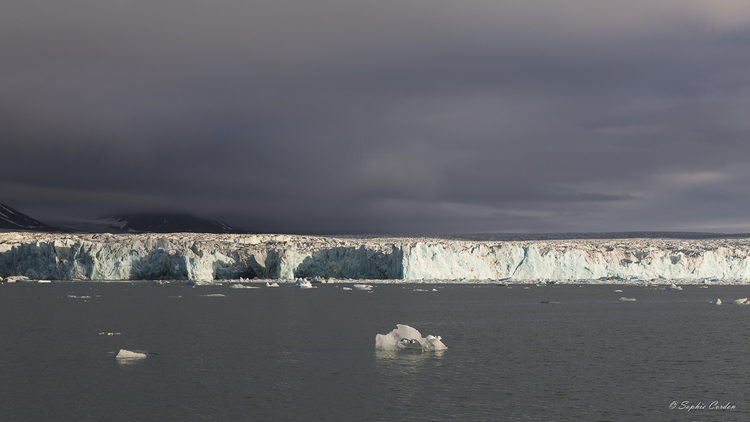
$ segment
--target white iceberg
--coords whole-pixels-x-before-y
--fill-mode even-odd
[[[744,305],[748,304],[748,298],[741,298],[733,301],[733,304],[738,305]]]
[[[619,297],[619,301],[631,302],[635,302],[636,300],[636,298]]]
[[[353,287],[354,290],[372,290],[373,285],[363,284],[354,284]]]
[[[721,299],[719,298],[718,298],[715,304],[717,305],[721,305],[722,303]]]
[[[269,287],[279,287],[279,284],[276,282],[271,283],[267,282],[266,281],[266,286]]]
[[[678,286],[673,283],[670,284],[672,285],[665,287],[665,290],[682,290],[682,287],[680,286]]]
[[[205,295],[200,295],[198,296],[205,297],[225,297],[225,295],[223,294],[207,294]]]
[[[120,349],[117,355],[116,356],[117,359],[142,359],[147,357],[146,353],[135,352],[123,349]]]
[[[406,348],[416,348],[425,351],[433,351],[444,350],[448,348],[442,342],[440,336],[429,335],[423,338],[419,331],[407,325],[397,324],[397,328],[387,334],[377,334],[375,348],[381,350],[398,350]]]
[[[241,284],[233,284],[229,287],[235,289],[256,289],[261,287],[253,286],[249,286]]]
[[[297,279],[295,283],[295,285],[289,287],[304,289],[308,289],[313,288],[312,284],[309,280],[301,279]]]

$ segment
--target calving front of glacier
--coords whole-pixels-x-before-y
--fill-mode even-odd
[[[340,279],[423,280],[506,280],[514,281],[611,279],[616,280],[701,280],[750,281],[750,238],[642,238],[507,240],[425,237],[380,237],[201,234],[59,234],[4,232],[0,234],[0,277],[25,276],[34,279],[80,280],[135,280],[154,279],[207,280],[249,278],[282,279],[313,277]]]

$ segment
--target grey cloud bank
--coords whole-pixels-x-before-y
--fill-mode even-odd
[[[750,8],[746,2],[631,2],[619,4],[590,1],[554,2],[353,2],[317,1],[307,2],[73,2],[33,1],[0,5],[0,201],[32,216],[85,216],[128,211],[183,211],[262,231],[308,233],[432,233],[666,230],[748,232],[750,125]]]

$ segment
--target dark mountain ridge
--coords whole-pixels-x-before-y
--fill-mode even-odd
[[[119,214],[114,216],[83,220],[56,220],[53,225],[42,222],[0,203],[0,230],[21,231],[75,232],[84,233],[111,233],[115,234],[128,233],[175,233],[180,232],[226,234],[247,234],[255,232],[235,228],[221,221],[200,218],[186,213],[131,213]]]
[[[48,231],[52,232],[65,231],[58,227],[54,227],[26,215],[5,205],[0,204],[0,230],[12,230],[35,231]]]

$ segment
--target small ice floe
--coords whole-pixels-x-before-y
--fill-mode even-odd
[[[636,300],[636,298],[633,298],[621,297],[617,300],[627,302],[635,302]]]
[[[25,276],[10,276],[6,278],[3,279],[1,277],[0,280],[1,281],[5,283],[12,283],[23,282],[29,280],[29,278]]]
[[[69,294],[68,296],[67,294],[67,298],[80,299],[91,299],[91,296],[84,295],[82,296],[73,295]]]
[[[271,283],[267,282],[266,283],[266,287],[279,287],[279,284],[276,282]]]
[[[101,336],[105,335],[110,336],[114,336],[121,335],[121,333],[105,332],[101,332],[97,334]]]
[[[355,284],[352,286],[354,290],[372,290],[373,286],[372,285],[364,284]]]
[[[201,286],[217,285],[221,285],[221,283],[217,283],[213,281],[209,280],[189,280],[183,283],[184,285]]]
[[[419,292],[426,292],[429,290],[425,289],[415,289],[412,291]]]
[[[147,357],[147,354],[145,353],[138,352],[126,350],[121,348],[116,356],[117,359],[142,359]]]
[[[257,289],[261,287],[253,286],[249,286],[241,284],[237,283],[239,284],[233,284],[229,287],[235,289]]]
[[[419,331],[407,325],[397,324],[397,328],[386,334],[377,334],[375,348],[381,350],[391,350],[414,349],[425,351],[435,351],[444,350],[448,348],[442,343],[440,336],[429,335],[423,338]]]
[[[352,288],[348,287],[342,287],[342,290],[349,290],[349,291],[353,290]]]
[[[750,303],[748,303],[748,298],[741,298],[733,301],[733,304],[736,305],[750,305]]]
[[[721,305],[722,303],[721,299],[719,297],[715,303],[717,305]]]
[[[37,284],[38,283],[42,284],[51,283],[51,280],[37,280]]]
[[[525,289],[530,289],[528,286],[526,287],[523,288]]]
[[[678,286],[673,283],[669,284],[671,285],[665,287],[664,289],[667,290],[682,290],[682,287],[680,286]]]
[[[624,290],[617,289],[613,292],[617,292],[622,293],[623,291]]]
[[[223,294],[208,294],[204,295],[198,295],[201,297],[225,297],[225,295]]]
[[[301,279],[297,279],[294,285],[289,287],[303,289],[309,289],[314,288],[309,280]]]

